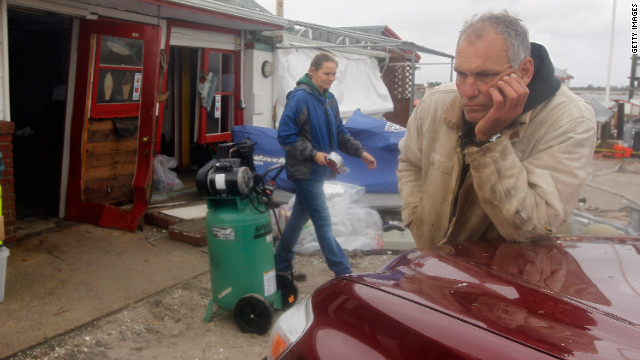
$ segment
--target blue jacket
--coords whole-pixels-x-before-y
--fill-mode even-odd
[[[333,94],[327,91],[322,96],[308,78],[304,77],[297,82],[298,86],[287,94],[287,102],[278,127],[278,140],[286,153],[286,166],[288,180],[309,179],[325,180],[335,177],[328,166],[319,166],[314,159],[318,151],[329,153],[338,149],[345,153],[355,157],[360,157],[364,150],[361,144],[351,136],[344,126],[339,114],[339,110],[336,98]]]

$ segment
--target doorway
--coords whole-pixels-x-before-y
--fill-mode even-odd
[[[14,10],[8,10],[8,21],[11,120],[15,126],[13,138],[15,197],[17,218],[34,217],[58,217],[58,211],[64,124],[66,87],[72,19],[68,17],[31,13]]]
[[[234,70],[239,66],[237,62],[238,57],[234,52],[214,49],[179,46],[170,46],[167,76],[167,100],[163,102],[164,109],[159,144],[156,148],[159,154],[176,158],[178,172],[182,174],[193,174],[215,156],[215,149],[219,143],[231,141],[231,128],[236,124],[240,124],[237,106],[238,88],[238,77]]]

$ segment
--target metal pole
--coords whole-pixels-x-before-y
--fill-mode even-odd
[[[626,234],[635,236],[637,234],[633,234],[633,230],[629,228],[609,220],[597,217],[581,211],[577,210],[573,210],[572,214],[577,217],[589,220],[594,222],[603,224],[608,225]]]
[[[415,93],[416,63],[416,50],[412,48],[412,69],[411,88],[410,109],[410,115],[413,110],[413,105],[414,101]]]
[[[454,58],[451,58],[450,75],[450,82],[453,82],[453,76],[454,62]]]
[[[631,60],[631,69],[630,73],[631,73],[630,79],[629,90],[629,94],[628,101],[632,100],[634,96],[634,89],[636,86],[636,75],[637,77],[636,70],[638,59],[637,54],[633,54]]]
[[[613,0],[613,7],[611,27],[610,49],[609,54],[609,62],[608,67],[606,87],[605,96],[605,106],[609,107],[610,99],[610,86],[611,72],[613,52],[614,39],[615,27],[616,2],[617,0]]]

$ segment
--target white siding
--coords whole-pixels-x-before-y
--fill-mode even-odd
[[[9,83],[9,69],[8,46],[7,4],[6,0],[0,0],[0,121],[10,121]]]
[[[239,50],[239,44],[236,40],[236,36],[228,34],[217,33],[206,31],[191,29],[176,27],[172,27],[171,30],[170,41],[170,45],[175,46],[184,46],[202,48],[210,48],[228,50]]]

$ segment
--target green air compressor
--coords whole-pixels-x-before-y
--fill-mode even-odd
[[[249,167],[242,166],[240,158],[227,158],[219,160],[213,160],[198,171],[196,182],[199,193],[207,198],[206,230],[208,247],[212,298],[209,302],[204,320],[208,322],[218,315],[220,311],[233,311],[235,322],[242,331],[263,334],[270,329],[273,317],[273,309],[283,309],[293,305],[297,299],[298,292],[290,277],[275,272],[273,237],[269,209],[271,189],[266,189],[262,186],[265,173],[261,178]]]

